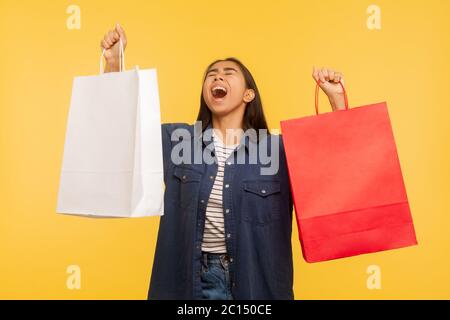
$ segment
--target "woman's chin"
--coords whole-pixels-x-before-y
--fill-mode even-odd
[[[218,114],[225,114],[231,110],[231,108],[228,104],[223,101],[219,101],[215,100],[216,101],[212,101],[210,105],[210,109],[213,113]]]

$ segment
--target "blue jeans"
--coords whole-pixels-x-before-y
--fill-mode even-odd
[[[229,265],[228,256],[225,254],[217,254],[203,253],[203,259],[201,276],[202,294],[202,299],[207,300],[232,300],[231,285],[229,273]]]

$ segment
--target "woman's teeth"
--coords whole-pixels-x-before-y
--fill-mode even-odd
[[[217,87],[212,88],[212,93],[214,98],[223,98],[227,93],[227,92],[226,88],[219,86],[215,86]]]

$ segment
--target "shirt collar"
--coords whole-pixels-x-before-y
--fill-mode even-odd
[[[207,148],[213,150],[214,148],[214,142],[212,136],[212,126],[210,122],[202,133],[201,127],[202,129],[201,122],[197,121],[194,125],[194,134],[192,135],[194,139],[201,140],[206,147]],[[255,135],[244,134],[237,148],[239,148],[243,145],[247,151],[251,148],[256,147],[258,143],[257,138]],[[266,137],[264,135],[264,140]]]

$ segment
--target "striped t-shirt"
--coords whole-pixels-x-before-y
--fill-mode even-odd
[[[216,134],[213,129],[212,134],[218,166],[218,170],[208,201],[206,211],[205,224],[203,236],[202,251],[212,253],[226,253],[227,251],[225,241],[225,236],[224,217],[222,197],[223,181],[224,176],[225,162],[238,144],[226,146]]]

